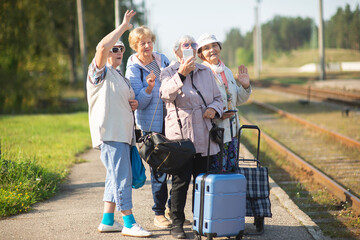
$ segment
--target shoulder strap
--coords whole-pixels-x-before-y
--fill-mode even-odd
[[[193,82],[193,72],[191,72],[191,82],[192,86],[196,91],[201,98],[204,103],[205,107],[208,108],[208,107],[201,93],[196,87]],[[212,119],[210,119],[212,126],[214,126],[214,123]]]
[[[140,68],[141,78],[142,83],[143,81],[143,70],[144,69]]]
[[[176,101],[174,99],[174,103],[177,117],[178,124],[180,129],[180,132],[181,134],[183,140],[184,138],[182,130],[182,126],[180,118],[179,119],[178,109],[176,105]]]
[[[207,109],[207,105],[201,93],[194,84],[193,81],[193,72],[191,72],[191,82],[192,86],[196,91],[201,98],[204,103],[204,104]]]

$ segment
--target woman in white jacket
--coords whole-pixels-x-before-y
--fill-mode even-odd
[[[197,51],[199,58],[203,60],[203,64],[211,69],[215,78],[223,99],[224,105],[223,107],[224,113],[220,119],[214,119],[215,123],[220,127],[224,128],[224,150],[223,159],[212,164],[212,168],[219,169],[218,163],[222,162],[221,170],[232,170],[235,166],[238,148],[237,133],[240,127],[239,118],[236,107],[247,101],[251,93],[250,81],[247,69],[244,65],[239,66],[236,81],[230,69],[226,67],[220,59],[220,54],[222,47],[222,43],[216,39],[215,35],[207,34],[202,34],[197,41],[198,47]]]

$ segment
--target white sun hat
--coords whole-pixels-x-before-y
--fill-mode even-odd
[[[206,33],[204,34],[203,34],[198,38],[197,42],[198,46],[197,50],[198,54],[200,49],[202,49],[200,48],[208,44],[213,43],[215,42],[219,44],[221,50],[222,46],[222,42],[218,41],[215,36],[215,35],[210,34]]]
[[[124,43],[120,40],[119,40],[113,45],[116,46],[121,46],[125,48],[125,47]]]
[[[119,39],[114,45],[113,47],[120,46],[122,46],[125,50],[125,46],[123,42]],[[97,46],[96,45],[96,50],[98,50],[100,42],[99,42]]]

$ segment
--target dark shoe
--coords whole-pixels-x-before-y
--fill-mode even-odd
[[[187,237],[183,229],[183,227],[175,227],[171,229],[171,233],[172,237],[176,238],[177,239],[187,239]]]

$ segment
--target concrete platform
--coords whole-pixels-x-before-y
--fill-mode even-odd
[[[88,162],[75,165],[72,170],[67,183],[62,186],[60,192],[51,199],[35,205],[31,212],[7,218],[0,221],[0,239],[4,240],[13,239],[57,239],[61,240],[92,239],[139,239],[131,237],[125,237],[118,233],[100,233],[96,231],[102,217],[103,205],[102,199],[105,174],[105,170],[99,158],[100,152],[96,150],[92,150],[80,156]],[[316,224],[294,204],[279,186],[271,180],[271,193],[270,198],[272,206],[273,218],[265,218],[265,229],[264,234],[257,236],[246,235],[243,239],[290,239],[294,240],[315,239],[324,239],[322,232]],[[152,239],[173,239],[167,230],[159,229],[153,225],[154,214],[151,209],[153,203],[149,178],[150,174],[147,168],[147,175],[148,179],[144,187],[133,191],[134,216],[138,223],[153,233]],[[189,190],[186,208],[186,218],[192,220],[191,203],[191,191]],[[254,231],[253,218],[246,218],[246,232]],[[190,240],[194,238],[191,226],[185,226],[185,230]],[[115,219],[123,224],[119,213],[115,213]],[[218,239],[228,239],[226,238],[214,238]]]

